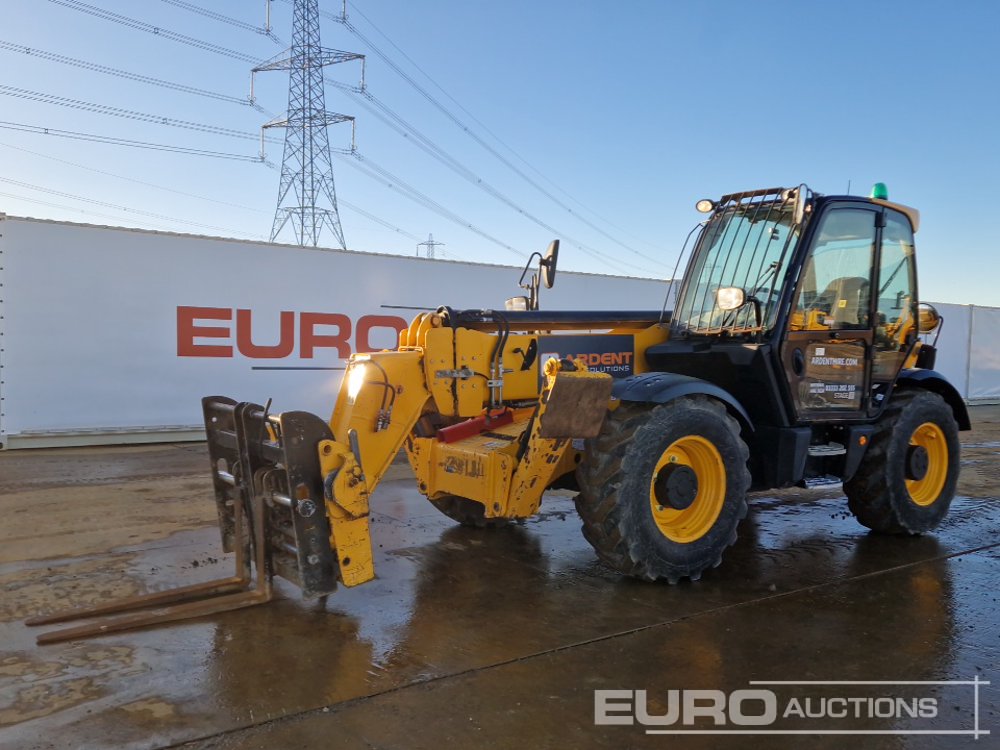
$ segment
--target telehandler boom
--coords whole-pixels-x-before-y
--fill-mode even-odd
[[[584,535],[605,563],[625,574],[649,580],[695,580],[720,562],[747,511],[746,494],[753,489],[842,482],[850,509],[861,523],[876,531],[900,534],[926,533],[942,520],[954,494],[959,464],[958,430],[971,427],[963,400],[945,378],[933,370],[935,348],[917,337],[941,327],[931,306],[918,305],[914,244],[919,212],[889,201],[880,183],[870,197],[818,195],[805,186],[756,190],[698,202],[703,221],[672,311],[567,312],[538,310],[539,284],[553,285],[559,242],[554,242],[526,286],[530,296],[513,298],[504,310],[439,310],[417,314],[394,350],[352,356],[329,421],[303,412],[271,413],[268,407],[217,396],[203,399],[209,455],[224,549],[236,553],[236,574],[231,578],[33,619],[31,625],[113,614],[107,619],[42,635],[39,642],[70,639],[243,607],[270,599],[273,574],[296,583],[307,597],[328,596],[339,583],[355,587],[375,577],[369,519],[371,496],[401,450],[406,453],[420,492],[440,511],[463,525],[484,527],[537,514],[548,487],[575,488]]]

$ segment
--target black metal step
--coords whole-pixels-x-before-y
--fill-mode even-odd
[[[830,457],[834,456],[845,455],[847,451],[845,446],[839,443],[831,442],[830,443],[821,445],[811,445],[808,450],[808,455],[814,457]]]

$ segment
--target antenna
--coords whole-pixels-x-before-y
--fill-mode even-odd
[[[286,132],[276,210],[270,240],[275,241],[285,226],[291,222],[297,244],[318,246],[324,228],[332,232],[337,248],[347,249],[337,206],[327,126],[345,122],[355,122],[353,117],[326,111],[323,69],[327,65],[365,59],[363,55],[321,47],[318,0],[294,0],[292,45],[287,51],[254,68],[251,73],[279,70],[290,71],[287,115],[264,124],[261,129],[283,127]]]

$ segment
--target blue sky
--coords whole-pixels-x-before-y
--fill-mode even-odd
[[[370,93],[508,202],[498,200],[431,157],[345,94],[328,87],[327,109],[357,116],[358,153],[496,239],[495,243],[430,211],[352,167],[350,157],[333,161],[340,198],[402,231],[386,228],[343,204],[340,209],[348,248],[409,254],[431,232],[448,258],[512,264],[561,235],[563,269],[658,277],[668,276],[684,237],[697,220],[694,201],[742,189],[807,183],[816,191],[866,193],[876,180],[888,183],[891,198],[921,209],[922,225],[917,237],[922,298],[935,301],[1000,305],[992,190],[1000,160],[995,32],[1000,26],[1000,3],[852,2],[755,5],[734,2],[446,1],[357,0],[348,7],[353,25],[486,142],[546,191],[539,192],[442,114],[342,25],[323,18],[323,45],[368,54],[366,78]],[[0,129],[0,210],[10,214],[261,238],[270,232],[279,174],[263,164],[133,149]],[[155,87],[0,49],[0,92],[18,89],[232,129],[252,136],[243,139],[136,121],[0,94],[0,121],[253,156],[260,146],[252,137],[268,116],[245,105]],[[0,41],[243,98],[249,90],[249,64],[93,17],[51,0],[0,0],[4,20]],[[85,0],[89,4],[264,60],[282,50],[268,38],[160,1]],[[187,0],[252,25],[263,23],[264,0]],[[257,81],[257,102],[272,114],[285,110],[287,74],[271,72]],[[271,8],[275,34],[290,38],[291,7],[277,0]],[[351,85],[359,79],[356,63],[329,68],[329,75]],[[350,128],[338,125],[329,131],[332,145],[349,146]],[[266,145],[269,160],[280,161],[281,143]],[[322,9],[337,14],[341,3],[321,0]]]

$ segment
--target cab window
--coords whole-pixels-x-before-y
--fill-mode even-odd
[[[887,210],[885,225],[883,229],[878,279],[874,344],[875,356],[873,376],[877,379],[893,378],[916,334],[916,308],[914,250],[914,240],[911,225],[906,217],[894,211]]]
[[[822,330],[869,329],[872,323],[870,313],[871,279],[875,242],[875,212],[861,209],[838,208],[830,211],[823,216],[812,250],[803,268],[798,291],[790,320],[790,330]]]

